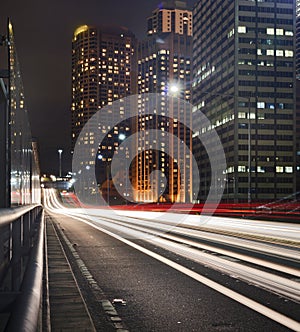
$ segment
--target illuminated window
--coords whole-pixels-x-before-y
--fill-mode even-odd
[[[263,109],[264,107],[265,109],[265,102],[257,102],[257,108]]]
[[[284,34],[284,30],[282,29],[276,29],[276,35],[283,35]]]
[[[229,31],[227,35],[228,38],[232,37],[234,34],[234,29],[233,29]]]
[[[274,35],[275,33],[274,28],[267,28],[267,34],[270,35]]]
[[[282,50],[276,50],[276,56],[283,56],[284,55],[284,51]]]
[[[282,166],[276,166],[276,173],[283,173],[284,171],[284,167]]]
[[[238,33],[246,33],[246,26],[239,26],[238,29]]]

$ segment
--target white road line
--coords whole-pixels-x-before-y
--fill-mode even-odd
[[[85,223],[98,230],[107,234],[124,243],[157,260],[188,276],[209,287],[251,309],[295,331],[300,331],[300,323],[284,315],[242,295],[203,276],[189,269],[184,267],[177,263],[170,260],[139,245],[109,231],[86,220],[76,216],[70,215],[72,217]]]
[[[140,226],[142,224],[133,220],[117,220],[113,220],[114,223],[118,223],[124,226],[124,223],[128,223],[129,227],[134,228],[140,231],[145,232],[164,238],[169,239],[172,241],[179,241],[185,244],[190,245],[199,249],[203,249],[213,251],[223,255],[227,255],[234,258],[272,269],[292,275],[300,278],[300,270],[282,265],[274,263],[261,259],[252,257],[248,255],[236,253],[228,250],[222,249],[201,243],[164,233],[164,225],[159,225],[156,223],[143,222],[143,226],[149,225],[157,230],[150,229],[146,229]],[[180,235],[185,235],[186,232],[173,228],[172,231],[173,232]],[[91,214],[92,218],[95,216]],[[102,217],[98,215],[97,218]],[[88,216],[90,214],[85,214]],[[194,237],[196,235],[193,233]],[[251,250],[253,247],[251,245]]]

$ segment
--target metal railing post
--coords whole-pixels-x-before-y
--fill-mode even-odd
[[[10,321],[6,331],[24,331],[23,326],[32,326],[25,330],[34,332],[38,319],[42,293],[41,280],[41,276],[43,269],[43,257],[41,254],[44,245],[43,220],[40,216],[41,206],[37,205],[5,209],[0,209],[0,312],[11,313]],[[22,317],[23,321],[19,321]],[[13,330],[9,328],[13,326]]]
[[[27,268],[22,282],[21,293],[17,298],[7,326],[7,331],[15,332],[27,331],[34,332],[37,330],[39,319],[40,308],[42,297],[43,263],[44,232],[44,219],[42,216],[37,232],[37,241],[35,245],[31,250]]]
[[[31,224],[33,217],[33,211],[32,213],[31,211],[24,215],[23,220],[23,241],[22,239],[23,245],[23,253],[28,253],[30,249],[31,245],[30,237],[31,229]]]
[[[22,249],[21,246],[22,246],[21,241],[22,234],[21,233],[21,227],[23,216],[13,223],[12,226],[12,291],[17,291],[19,290],[22,278],[22,264],[21,253]]]

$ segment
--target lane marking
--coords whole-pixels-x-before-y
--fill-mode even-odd
[[[249,298],[215,282],[189,269],[184,267],[177,263],[160,255],[149,250],[124,238],[98,226],[82,218],[72,215],[69,216],[89,225],[90,226],[122,242],[159,261],[188,276],[201,283],[232,299],[241,304],[246,306],[251,309],[269,318],[274,321],[291,329],[295,331],[300,331],[300,323],[284,315],[261,304]]]
[[[265,267],[289,274],[293,276],[300,277],[300,270],[290,267],[285,266],[280,264],[274,263],[258,258],[254,258],[250,256],[243,254],[235,253],[235,252],[205,244],[182,238],[177,235],[172,235],[165,233],[163,227],[159,228],[159,225],[151,223],[143,224],[143,227],[140,226],[141,224],[131,220],[129,222],[124,220],[115,220],[111,219],[112,223],[124,226],[125,222],[128,226],[128,227],[145,233],[152,234],[159,237],[168,239],[172,241],[178,242],[189,245],[196,248],[201,249],[209,250],[214,252],[236,258],[243,261],[249,262],[253,264]],[[185,235],[186,233],[176,229],[172,229],[171,232],[181,235]],[[101,218],[100,214],[98,216],[91,214],[90,215],[86,214],[86,216]],[[104,217],[106,221],[110,221],[109,217]],[[147,228],[147,230],[144,229]]]

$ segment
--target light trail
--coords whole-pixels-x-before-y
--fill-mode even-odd
[[[209,279],[179,264],[164,257],[130,241],[91,222],[79,217],[74,216],[72,217],[83,222],[100,231],[105,233],[130,246],[155,259],[169,266],[207,286],[230,298],[271,319],[295,331],[300,331],[300,323],[251,299]]]
[[[98,217],[86,215],[82,216],[72,213],[68,216],[76,217],[80,217],[84,220],[88,220],[106,227],[114,232],[121,233],[128,237],[140,238],[147,242],[165,249],[189,259],[193,260],[203,265],[207,265],[213,268],[251,283],[286,297],[300,302],[300,284],[288,278],[284,278],[268,272],[261,271],[257,268],[249,267],[245,264],[230,261],[227,257],[239,258],[243,258],[243,261],[262,266],[264,268],[268,267],[277,271],[283,272],[284,270],[291,275],[296,276],[300,276],[298,269],[286,267],[282,265],[256,259],[248,255],[240,255],[228,250],[222,250],[208,245],[211,251],[227,256],[224,258],[200,251],[198,249],[203,249],[203,245],[199,242],[191,241],[177,237],[173,237],[163,233],[150,231],[140,226],[139,227],[130,225],[130,228],[122,223],[117,221],[108,220]],[[189,245],[195,248],[187,248],[186,245]]]
[[[274,236],[281,238],[298,241],[300,241],[300,228],[299,224],[295,224],[279,222],[251,220],[236,218],[221,217],[196,215],[187,215],[186,217],[180,225],[186,225],[199,226],[212,229],[221,229],[231,231],[239,231],[249,234],[256,234]],[[164,213],[148,211],[147,212],[137,211],[117,211],[118,214],[130,217],[141,218],[148,220],[156,219],[157,220],[176,224],[176,220],[178,219],[178,214],[174,213]],[[163,217],[167,215],[167,219]]]
[[[300,330],[300,323],[230,289],[198,274],[193,271],[149,250],[144,248],[129,240],[124,238],[124,235],[147,241],[153,245],[158,246],[194,261],[198,263],[206,265],[227,274],[254,284],[268,290],[300,302],[300,283],[296,281],[268,272],[259,270],[257,267],[247,266],[242,263],[245,262],[257,265],[294,276],[299,277],[300,273],[298,269],[256,258],[229,250],[217,248],[212,245],[203,244],[198,241],[190,240],[179,237],[187,232],[195,238],[199,232],[195,230],[189,230],[173,226],[172,231],[177,236],[166,234],[166,230],[170,230],[170,226],[163,223],[153,222],[149,220],[149,214],[147,213],[147,221],[143,220],[142,225],[140,220],[127,216],[115,215],[113,219],[107,210],[65,209],[62,204],[58,201],[56,195],[52,192],[45,201],[52,212],[61,213],[81,221],[133,247],[189,276],[252,309],[296,331]],[[300,251],[287,249],[285,253],[290,258],[297,259]],[[235,247],[239,247],[239,241],[245,242],[245,240],[235,238],[233,239]],[[212,240],[215,235],[222,238],[220,234],[208,233]],[[221,257],[200,250],[208,250],[214,253],[218,253]],[[268,243],[268,251],[273,254],[272,246]],[[276,249],[276,253],[279,249],[282,258],[284,248]],[[241,260],[243,262],[236,262],[227,258],[232,258]],[[228,237],[223,236],[223,243],[228,242]],[[261,242],[255,250],[259,251],[258,247],[263,245]],[[253,241],[248,241],[250,245],[254,243]]]

